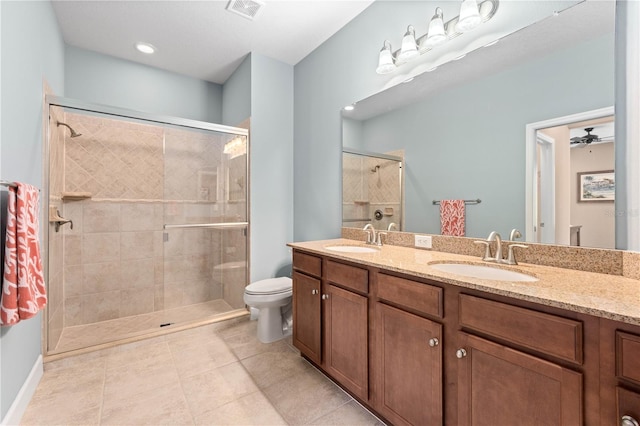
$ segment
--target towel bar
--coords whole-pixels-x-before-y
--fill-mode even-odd
[[[17,184],[16,183],[4,180],[0,180],[0,185],[8,187],[12,187],[16,188],[17,186]]]
[[[477,199],[473,200],[463,200],[465,204],[479,204],[482,202],[481,199]],[[442,202],[438,200],[433,200],[433,205],[438,205]]]

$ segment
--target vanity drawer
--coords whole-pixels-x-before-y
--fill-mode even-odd
[[[297,270],[317,277],[321,277],[321,265],[322,263],[321,258],[307,254],[294,250],[293,255],[293,267]]]
[[[562,359],[579,364],[583,363],[583,327],[581,322],[502,303],[462,294],[459,298],[459,320],[462,327],[480,332],[486,335],[510,341],[518,345]]]
[[[377,276],[378,280],[377,295],[380,299],[424,313],[442,318],[443,316],[443,289],[435,286],[414,281],[407,279],[379,273]]]
[[[618,331],[616,333],[616,375],[621,378],[630,380],[640,384],[640,336]]]
[[[368,293],[368,270],[344,264],[330,260],[327,261],[326,277],[328,281],[334,284],[363,293]]]

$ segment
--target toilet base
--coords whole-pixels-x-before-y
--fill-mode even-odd
[[[281,339],[291,334],[292,329],[288,324],[288,320],[283,317],[281,307],[275,307],[273,308],[263,308],[259,310],[258,326],[257,333],[258,340],[263,343],[271,343]]]

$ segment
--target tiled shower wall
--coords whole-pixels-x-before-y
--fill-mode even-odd
[[[65,140],[65,192],[91,192],[91,199],[64,202],[64,216],[74,222],[73,230],[64,226],[64,262],[65,326],[84,324],[177,307],[224,297],[232,307],[240,307],[235,289],[241,295],[246,282],[246,272],[221,274],[225,263],[246,265],[246,238],[242,230],[196,229],[163,229],[164,224],[204,223],[246,220],[246,201],[228,203],[226,192],[231,190],[218,182],[245,168],[246,156],[230,161],[222,158],[223,137],[203,132],[152,126],[144,124],[67,113],[64,120],[83,136]]]
[[[376,229],[386,229],[391,222],[399,223],[402,217],[401,206],[400,175],[399,176],[398,162],[360,155],[343,154],[343,218],[359,219],[364,218],[370,218],[373,225]],[[360,222],[345,222],[343,226],[352,227],[362,227],[369,222],[364,221]],[[374,215],[376,210],[383,212],[382,218],[378,221]],[[403,157],[403,151],[398,151],[387,154]]]

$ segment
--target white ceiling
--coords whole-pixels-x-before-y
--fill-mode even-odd
[[[374,0],[344,0],[336,1],[306,0],[266,1],[257,18],[252,21],[226,10],[228,0],[182,0],[166,1],[150,0],[140,1],[118,0],[76,1],[54,0],[53,5],[64,39],[67,44],[220,84],[224,83],[250,51],[293,65],[296,64],[370,5]],[[145,55],[136,51],[133,44],[139,41],[151,43],[158,49],[154,55]]]

